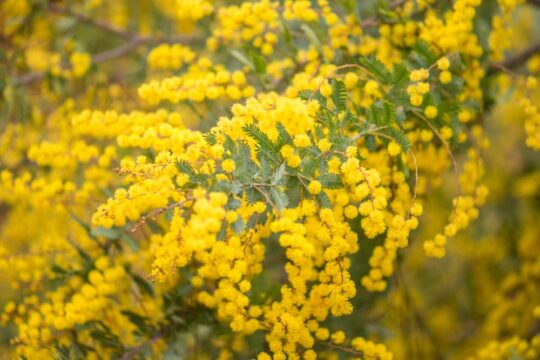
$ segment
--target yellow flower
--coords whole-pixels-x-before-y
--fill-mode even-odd
[[[425,80],[429,77],[429,73],[428,69],[416,69],[418,70],[413,70],[410,74],[410,80],[416,82]]]
[[[332,144],[328,139],[324,138],[324,139],[319,140],[317,144],[318,148],[323,152],[330,150]]]
[[[327,82],[326,81],[320,86],[319,90],[322,96],[327,97],[331,96],[333,90],[331,85]]]
[[[222,168],[225,172],[230,173],[232,173],[235,169],[235,162],[231,159],[227,159],[222,162]]]
[[[441,57],[437,62],[437,66],[439,70],[443,71],[448,70],[450,66],[450,62],[448,58],[446,57]]]
[[[346,337],[345,333],[342,331],[337,331],[333,333],[331,337],[333,343],[338,344],[338,345],[344,342]]]
[[[320,182],[316,180],[312,180],[308,185],[308,190],[310,193],[315,195],[320,193],[322,189],[322,186]]]
[[[439,79],[442,84],[447,84],[451,82],[452,80],[452,74],[448,71],[442,71],[439,76]]]
[[[438,113],[438,111],[436,107],[432,105],[430,105],[426,107],[424,111],[425,116],[429,119],[433,119],[437,117]]]
[[[401,152],[401,146],[397,143],[393,141],[391,141],[388,145],[387,149],[390,156],[396,156],[400,154]]]

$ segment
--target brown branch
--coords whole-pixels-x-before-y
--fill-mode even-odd
[[[129,41],[124,44],[116,48],[102,52],[92,56],[92,63],[96,64],[113,60],[124,56],[130,53],[140,46],[145,44],[168,43],[189,43],[200,39],[200,37],[195,35],[183,35],[167,36],[163,35],[153,36],[144,36],[119,29],[111,25],[91,18],[85,15],[54,4],[49,4],[47,9],[54,13],[71,17],[82,23],[89,25],[118,36]],[[33,82],[44,79],[47,74],[46,70],[41,72],[31,72],[14,79],[15,85],[27,85]],[[64,65],[65,69],[70,65]]]
[[[100,29],[128,40],[133,38],[133,34],[129,32],[115,27],[107,23],[102,22],[98,20],[95,20],[88,16],[74,11],[69,8],[62,7],[54,4],[50,3],[47,8],[50,11],[56,14],[68,16],[73,18],[80,22]]]
[[[366,28],[373,27],[378,25],[380,21],[377,16],[373,16],[361,22],[361,26],[362,28]],[[388,6],[390,10],[395,10],[399,7],[405,4],[408,0],[398,0]]]
[[[527,0],[527,4],[528,3],[534,6],[540,6],[540,0]]]
[[[519,67],[525,63],[528,59],[540,51],[540,39],[524,50],[510,57],[499,63],[493,63],[488,65],[489,67],[488,75],[496,74],[501,71],[513,70]]]
[[[165,333],[158,333],[147,341],[141,344],[130,349],[126,352],[119,358],[122,360],[130,360],[134,358],[147,347],[158,341],[165,336]]]
[[[92,63],[96,64],[116,59],[124,56],[130,53],[140,46],[143,45],[162,42],[167,43],[184,43],[196,40],[198,37],[186,35],[187,36],[179,35],[171,38],[161,37],[145,37],[135,36],[128,42],[116,48],[102,52],[92,56]],[[45,78],[47,74],[46,70],[41,72],[33,72],[25,74],[17,78],[15,78],[14,83],[18,85],[27,85],[35,81],[41,80]]]

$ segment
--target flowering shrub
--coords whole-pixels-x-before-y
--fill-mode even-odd
[[[133,358],[382,359],[537,359],[540,355],[540,230],[538,223],[540,125],[538,81],[540,49],[533,22],[538,1],[423,0],[381,1],[147,1],[65,1],[7,0],[0,4],[2,27],[2,88],[0,148],[0,264],[2,285],[0,345],[7,357],[28,359],[69,358]]]

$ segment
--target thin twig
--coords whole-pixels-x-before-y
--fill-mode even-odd
[[[356,356],[361,356],[364,354],[363,353],[347,347],[331,343],[332,342],[327,342],[317,341],[318,344],[326,346],[343,352],[349,353]]]
[[[540,51],[540,39],[524,50],[514,55],[499,63],[493,63],[488,65],[489,67],[488,75],[496,74],[500,71],[506,71],[518,68],[522,65],[531,57]]]
[[[128,42],[116,48],[102,52],[92,56],[92,63],[96,64],[113,60],[124,56],[132,52],[138,47],[145,44],[168,43],[189,43],[201,38],[195,35],[182,35],[166,36],[162,35],[156,36],[145,36],[128,32],[124,30],[116,28],[108,24],[92,19],[87,16],[59,6],[51,4],[48,8],[53,12],[72,17],[78,21],[95,27],[116,35],[124,39],[128,40]],[[46,70],[39,72],[31,72],[14,79],[14,83],[18,85],[27,85],[33,82],[44,79],[47,74]],[[69,64],[63,67],[68,68]]]
[[[80,22],[100,29],[128,40],[133,38],[133,34],[129,32],[115,27],[107,23],[102,22],[98,20],[95,20],[88,16],[74,11],[72,9],[56,5],[57,4],[50,3],[47,8],[50,12],[57,14],[64,15],[75,19]]]
[[[413,196],[411,200],[411,207],[413,206],[415,201],[416,201],[418,187],[419,177],[419,171],[417,163],[417,160],[413,150],[412,151],[412,147],[409,151],[413,159],[414,164],[415,168],[415,184]],[[408,218],[410,214],[410,208],[407,215]]]
[[[134,358],[147,347],[151,345],[165,336],[165,334],[163,333],[159,333],[157,334],[147,341],[137,346],[132,348],[121,356],[120,359],[123,360],[130,360]]]
[[[459,170],[457,162],[451,149],[448,143],[444,139],[435,127],[431,124],[429,120],[422,115],[419,111],[413,110],[414,113],[427,124],[427,125],[433,132],[441,142],[444,146],[452,162],[456,180],[457,191],[458,199],[461,194],[461,188],[459,180]]]

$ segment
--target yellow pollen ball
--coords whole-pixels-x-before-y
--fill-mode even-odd
[[[316,180],[312,181],[311,181],[308,186],[308,190],[310,193],[315,195],[320,193],[322,189],[322,186],[320,182]]]
[[[391,141],[388,145],[387,149],[390,156],[396,156],[400,154],[401,152],[401,146],[397,143],[393,141]]]
[[[222,168],[225,172],[230,173],[232,173],[235,169],[235,162],[231,159],[227,159],[222,162]]]
[[[427,118],[432,119],[436,118],[438,114],[438,111],[436,107],[432,105],[425,107],[424,113]]]

